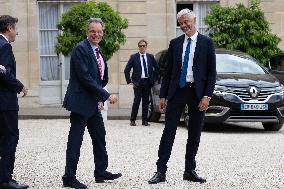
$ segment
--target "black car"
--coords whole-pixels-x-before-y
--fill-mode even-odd
[[[284,115],[284,88],[279,81],[279,80],[269,73],[267,69],[259,64],[253,57],[241,52],[222,49],[216,49],[216,60],[217,78],[214,93],[210,102],[210,105],[205,114],[205,123],[241,122],[261,122],[265,130],[272,131],[277,131],[281,129],[283,125]],[[161,116],[159,109],[159,95],[162,77],[160,77],[153,87],[151,92],[148,116],[149,121],[158,121]],[[156,54],[155,58],[160,66],[160,76],[162,76],[166,62],[167,49]],[[188,117],[187,108],[186,106],[182,117],[184,120],[186,127],[188,124]]]

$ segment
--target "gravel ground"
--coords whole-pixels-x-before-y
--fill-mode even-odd
[[[80,161],[78,167],[77,177],[90,188],[125,189],[176,189],[195,188],[226,189],[284,189],[284,128],[279,132],[265,132],[259,124],[244,123],[231,125],[227,124],[220,127],[216,126],[212,127],[208,127],[203,131],[197,160],[197,172],[202,176],[207,177],[207,183],[203,184],[193,183],[181,180],[184,168],[184,159],[187,130],[182,127],[178,128],[174,146],[171,157],[168,164],[167,182],[155,185],[148,185],[147,181],[154,174],[158,147],[163,128],[163,123],[151,123],[151,127],[142,127],[139,120],[137,127],[130,127],[127,120],[111,120],[106,122],[107,138],[107,147],[109,158],[109,166],[108,170],[114,172],[122,172],[123,176],[119,179],[110,183],[96,184],[93,177],[94,165],[93,160],[91,141],[86,129],[82,147]],[[69,129],[69,120],[64,119],[60,120],[19,120],[20,134],[20,139],[16,156],[15,173],[14,177],[21,182],[29,184],[30,188],[39,189],[55,189],[62,188],[61,177],[64,171],[67,136]]]

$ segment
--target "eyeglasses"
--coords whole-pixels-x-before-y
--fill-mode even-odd
[[[89,30],[88,32],[92,34],[102,34],[103,32],[104,31],[99,31]]]
[[[143,48],[147,46],[145,45],[138,45],[141,49],[143,46]]]

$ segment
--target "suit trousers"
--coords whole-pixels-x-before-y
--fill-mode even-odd
[[[147,121],[148,107],[149,103],[150,87],[151,89],[150,80],[148,79],[141,79],[139,86],[134,86],[134,99],[132,107],[131,117],[130,120],[135,121],[137,117],[139,106],[142,98],[142,121]]]
[[[105,137],[106,133],[102,116],[100,112],[99,112],[92,116],[88,118],[84,116],[77,113],[71,112],[70,119],[71,125],[69,133],[66,154],[66,158],[65,177],[70,178],[75,178],[76,176],[77,165],[79,160],[80,154],[80,148],[82,144],[84,132],[86,125],[92,141],[95,167],[94,175],[100,175],[104,173],[108,166],[108,157],[106,149],[106,144]]]
[[[0,169],[0,183],[2,182],[6,182],[12,179],[12,176],[14,168],[15,157],[16,149],[18,142],[19,138],[18,121],[18,113],[17,109],[12,111],[0,111],[0,140],[1,138],[0,145],[1,150]]]
[[[162,173],[166,173],[167,169],[167,163],[170,157],[174,141],[178,123],[186,104],[188,105],[189,115],[189,120],[188,137],[186,146],[185,165],[185,170],[188,171],[196,169],[196,164],[195,157],[197,153],[199,145],[201,133],[203,125],[205,112],[199,111],[198,105],[200,101],[197,97],[195,91],[195,87],[186,86],[182,88],[178,88],[173,98],[168,101],[165,116],[165,127],[161,139],[158,154],[158,160],[156,163],[157,167],[157,171]]]

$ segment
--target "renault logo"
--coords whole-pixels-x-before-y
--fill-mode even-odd
[[[249,92],[251,96],[251,97],[256,98],[257,97],[259,92],[256,87],[250,87]]]

